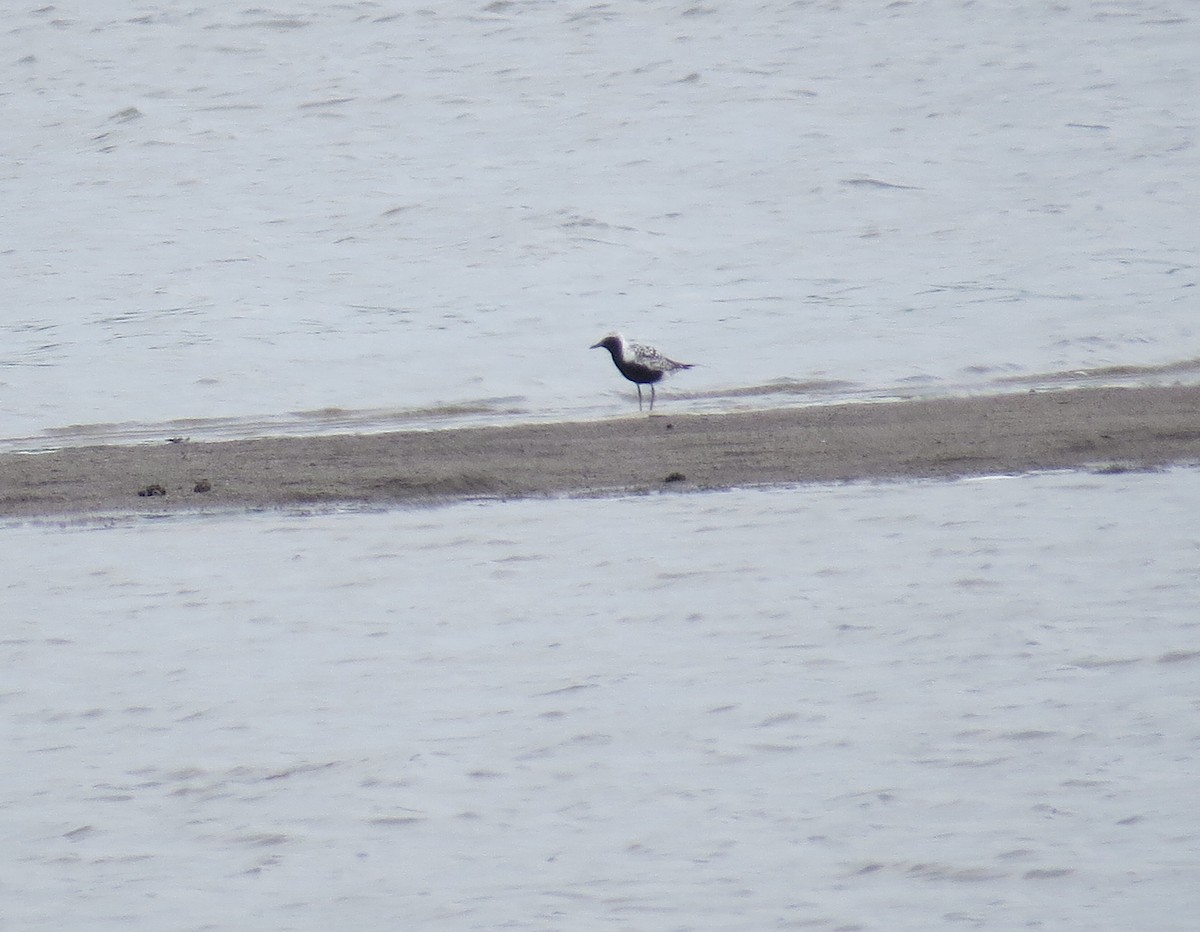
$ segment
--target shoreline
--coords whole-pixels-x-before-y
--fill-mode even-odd
[[[346,505],[389,507],[456,500],[630,494],[659,490],[700,490],[844,481],[943,478],[1062,469],[1151,469],[1173,464],[1200,464],[1200,386],[1093,388],[875,403],[852,403],[718,414],[692,414],[676,411],[595,421],[333,435],[69,448],[34,455],[0,454],[0,518],[40,518],[97,514],[151,514]]]

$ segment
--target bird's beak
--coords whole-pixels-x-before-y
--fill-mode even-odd
[[[602,343],[597,342],[599,343],[591,345],[589,348],[601,348],[602,344]]]

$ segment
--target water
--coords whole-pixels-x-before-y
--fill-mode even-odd
[[[32,929],[590,928],[1192,928],[1197,910],[1196,728],[1197,472],[827,487],[591,501],[468,503],[436,509],[6,524],[0,603],[4,924]],[[0,39],[0,187],[7,210],[0,238],[0,448],[607,416],[630,411],[634,395],[590,343],[615,326],[697,366],[661,392],[663,409],[690,411],[1107,381],[1196,380],[1197,17],[1170,3],[673,5],[655,1],[631,6],[578,3],[297,4],[54,4],[9,12]]]
[[[0,257],[8,293],[0,314],[0,435],[10,447],[186,432],[198,436],[604,416],[629,410],[631,390],[588,345],[615,326],[699,367],[673,382],[676,405],[694,411],[931,391],[993,390],[1004,381],[1124,367],[1122,379],[1193,379],[1199,355],[1194,293],[1199,19],[1172,3],[952,5],[760,4],[751,12],[733,6],[459,3],[393,8],[371,2],[266,6],[222,1],[194,8],[150,3],[36,6],[10,14],[0,45],[5,121],[0,182],[7,210]]]
[[[1189,801],[1200,773],[1196,724],[1200,539],[1194,519],[1200,473],[1180,472],[824,487],[605,500],[468,503],[428,510],[124,520],[5,527],[7,581],[0,593],[6,765],[0,783],[11,838],[3,856],[6,920],[20,929],[386,928],[809,928],[924,929],[949,923],[983,929],[1099,927],[1182,931],[1194,924],[1200,821]]]

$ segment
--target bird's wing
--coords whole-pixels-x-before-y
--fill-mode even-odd
[[[691,368],[693,364],[681,363],[664,356],[656,348],[643,344],[629,343],[628,348],[632,361],[648,368],[666,373],[681,369]]]
[[[666,360],[655,347],[639,343],[631,342],[626,345],[633,362],[654,368]]]

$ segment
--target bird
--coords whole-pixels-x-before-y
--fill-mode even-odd
[[[650,411],[653,411],[655,396],[654,385],[668,375],[681,370],[692,368],[693,364],[677,362],[666,357],[653,347],[627,340],[618,332],[614,331],[589,348],[604,348],[608,350],[616,367],[624,377],[637,385],[640,411],[643,403],[641,385],[646,384],[650,386]]]

